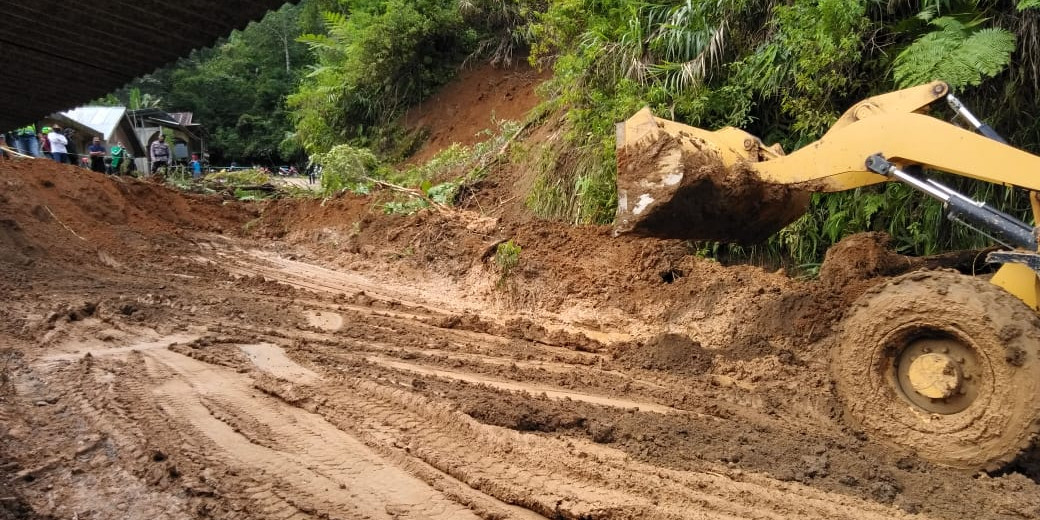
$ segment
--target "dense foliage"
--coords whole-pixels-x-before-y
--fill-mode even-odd
[[[298,91],[289,98],[300,141],[308,151],[314,153],[346,141],[359,145],[386,148],[391,144],[386,132],[392,131],[394,119],[409,105],[419,102],[451,78],[457,65],[474,46],[474,35],[465,28],[454,0],[389,0],[375,5],[355,5],[363,2],[347,2],[347,12],[326,11],[323,15],[325,32],[305,35],[300,39],[309,45],[318,63],[310,72]]]
[[[1035,113],[1038,89],[1037,14],[1006,2],[931,0],[895,3],[866,0],[795,0],[763,3],[744,0],[561,0],[551,3],[532,28],[535,38],[533,61],[554,66],[550,97],[560,110],[566,110],[570,126],[568,149],[587,151],[546,166],[530,198],[545,215],[583,222],[607,222],[610,216],[613,175],[600,173],[611,171],[614,160],[611,138],[612,125],[646,103],[663,116],[707,128],[734,125],[791,150],[818,139],[850,104],[872,95],[936,79],[946,80],[966,102],[1020,146],[1035,149],[1039,143],[1037,118],[1022,115]],[[889,231],[902,251],[921,254],[988,243],[975,232],[950,225],[938,205],[901,185],[889,185],[815,197],[810,213],[763,246],[738,251],[741,255],[758,254],[805,263],[816,262],[834,241],[857,230]],[[1021,193],[961,179],[947,179],[956,187],[1025,216],[1027,204]],[[727,248],[704,244],[699,250],[718,252]]]
[[[936,79],[946,80],[967,104],[1018,146],[1035,151],[1040,145],[1037,99],[1040,92],[1040,2],[977,0],[766,0],[305,0],[235,34],[216,48],[203,51],[135,85],[170,109],[192,109],[213,131],[211,145],[227,156],[284,159],[301,150],[330,164],[339,177],[329,180],[328,190],[363,186],[350,171],[427,191],[431,176],[446,176],[444,168],[396,173],[385,165],[406,156],[417,143],[395,126],[404,108],[424,99],[451,78],[466,60],[505,62],[527,55],[533,64],[553,71],[540,112],[564,118],[564,133],[542,154],[524,157],[539,173],[526,203],[541,216],[581,223],[607,223],[616,207],[613,126],[646,104],[663,116],[705,128],[737,126],[791,151],[821,137],[848,105],[872,95]],[[977,233],[948,223],[939,206],[901,185],[886,185],[815,197],[809,214],[762,245],[744,250],[716,244],[695,244],[698,252],[817,262],[829,245],[852,231],[887,230],[904,252],[924,254],[987,243]],[[1025,217],[1027,202],[1019,191],[949,177],[953,186]],[[487,151],[451,151],[462,162],[486,164]],[[450,183],[457,188],[467,181],[462,175]]]

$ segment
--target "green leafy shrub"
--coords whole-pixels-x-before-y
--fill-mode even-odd
[[[232,186],[251,186],[260,185],[266,183],[270,180],[270,175],[263,171],[250,169],[250,170],[219,171],[208,174],[203,178],[209,182],[217,182]]]
[[[370,150],[359,148],[344,144],[336,146],[326,153],[315,155],[312,160],[323,168],[321,179],[321,191],[324,196],[332,196],[344,190],[358,191],[370,184],[380,165],[378,160]]]
[[[514,269],[519,265],[522,248],[512,240],[498,244],[495,254],[495,262],[501,273],[503,279],[509,276]]]
[[[475,36],[463,23],[455,0],[389,0],[349,11],[349,15],[341,12],[324,12],[325,34],[304,34],[299,40],[307,44],[318,63],[296,91],[288,98],[299,141],[310,154],[324,152],[336,144],[347,142],[381,151],[393,148],[394,123],[405,108],[425,98],[455,75],[456,67],[473,48]]]

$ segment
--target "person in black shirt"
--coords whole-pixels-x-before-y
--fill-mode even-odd
[[[90,160],[90,167],[93,172],[105,173],[106,168],[104,163],[105,147],[102,145],[99,137],[94,137],[92,143],[88,148]]]

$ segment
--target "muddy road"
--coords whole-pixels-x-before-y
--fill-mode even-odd
[[[836,256],[820,281],[805,282],[750,266],[724,266],[695,257],[680,243],[649,239],[612,239],[608,228],[573,229],[549,223],[513,221],[486,199],[483,212],[386,216],[370,200],[282,201],[253,205],[182,195],[148,182],[108,178],[55,165],[0,164],[0,288],[5,294],[0,331],[3,371],[0,518],[438,519],[833,518],[1040,518],[1040,452],[1027,452],[1009,466],[992,474],[949,470],[871,440],[844,421],[827,368],[836,324],[849,300],[899,269],[888,252]],[[519,269],[505,277],[487,255],[487,247],[507,237],[524,246]]]

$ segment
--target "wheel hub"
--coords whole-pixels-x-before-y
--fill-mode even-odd
[[[953,414],[967,409],[977,397],[980,371],[976,355],[970,346],[950,338],[926,338],[912,341],[902,351],[896,360],[896,386],[900,393],[912,404],[928,413]]]
[[[961,370],[957,363],[947,355],[936,353],[927,353],[918,357],[912,361],[908,370],[907,377],[914,391],[923,396],[933,399],[946,399],[955,395],[961,386],[962,380]]]

